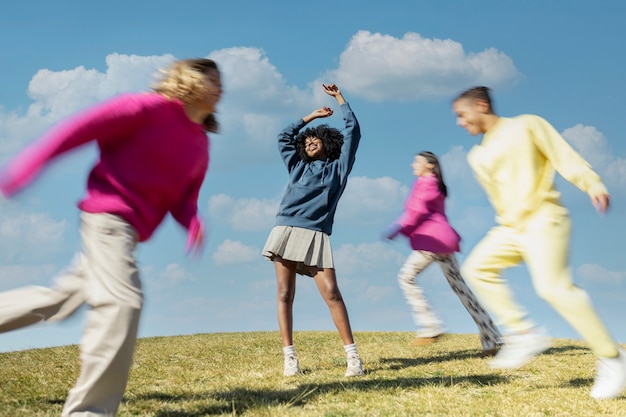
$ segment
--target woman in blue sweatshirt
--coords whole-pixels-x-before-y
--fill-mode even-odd
[[[355,345],[346,308],[337,283],[329,237],[332,232],[332,227],[337,204],[346,186],[348,177],[353,165],[360,138],[360,129],[355,116],[336,84],[321,85],[326,94],[335,97],[343,114],[345,126],[342,132],[327,125],[320,125],[299,131],[312,120],[331,116],[334,112],[328,107],[320,108],[286,127],[278,136],[278,145],[281,156],[289,172],[289,181],[276,217],[276,224],[269,235],[262,254],[274,263],[277,281],[277,299],[278,319],[284,354],[284,376],[292,376],[300,373],[299,364],[293,344],[293,316],[292,311],[295,294],[297,273],[313,277],[320,292],[328,306],[334,323],[340,333],[347,357],[347,368],[345,376],[363,375],[363,367]]]

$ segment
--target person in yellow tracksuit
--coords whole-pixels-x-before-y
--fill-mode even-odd
[[[476,87],[459,94],[453,102],[453,109],[457,117],[457,123],[472,135],[484,134],[482,141],[468,153],[468,160],[477,180],[486,192],[495,210],[497,223],[470,253],[462,267],[462,273],[488,309],[492,311],[505,331],[505,344],[490,364],[493,368],[506,369],[518,368],[550,347],[550,340],[545,330],[531,321],[525,310],[514,301],[512,292],[500,273],[503,269],[526,262],[536,293],[558,311],[588,343],[598,359],[595,382],[590,394],[593,398],[604,399],[618,397],[626,387],[626,355],[613,339],[595,312],[585,291],[574,284],[567,265],[570,228],[568,212],[560,202],[560,195],[554,186],[555,170],[567,180],[588,194],[597,210],[603,214],[608,209],[610,196],[601,179],[584,160],[547,121],[537,115],[522,115],[510,118],[500,117],[493,110],[491,96],[487,87]]]

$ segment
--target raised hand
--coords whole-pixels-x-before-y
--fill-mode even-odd
[[[333,83],[330,84],[322,84],[322,87],[325,93],[327,94],[335,97],[337,101],[340,105],[345,103],[346,102],[342,95],[341,91],[337,85]]]
[[[324,92],[332,96],[335,96],[342,93],[337,85],[333,83],[330,84],[322,84],[322,89],[323,87]]]
[[[333,110],[328,107],[324,106],[319,109],[315,110],[308,115],[302,118],[307,123],[315,119],[320,118],[328,117],[332,115],[333,114]]]

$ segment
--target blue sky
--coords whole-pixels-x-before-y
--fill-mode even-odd
[[[348,187],[338,207],[332,239],[339,282],[355,331],[413,331],[414,325],[396,282],[396,273],[410,250],[405,240],[381,242],[380,231],[398,215],[413,179],[410,166],[414,153],[428,149],[440,155],[449,189],[448,216],[463,237],[461,261],[493,223],[493,212],[464,159],[467,152],[478,140],[456,125],[449,103],[455,94],[476,84],[493,87],[496,110],[505,117],[530,112],[547,118],[602,176],[612,195],[612,208],[604,218],[595,213],[586,195],[561,179],[556,180],[573,219],[570,265],[575,281],[588,291],[600,316],[616,339],[626,343],[626,329],[623,325],[626,272],[623,237],[626,230],[626,146],[623,136],[623,101],[626,96],[624,5],[617,1],[413,1],[241,1],[111,1],[96,3],[71,0],[62,2],[30,1],[6,3],[0,16],[0,56],[4,56],[0,79],[0,162],[4,163],[58,120],[82,108],[121,92],[147,90],[157,69],[178,58],[211,57],[221,65],[225,93],[218,109],[223,131],[212,137],[211,166],[198,204],[209,225],[209,240],[202,260],[192,261],[184,256],[185,233],[170,218],[137,253],[147,300],[140,329],[140,337],[215,332],[276,330],[274,266],[259,255],[270,229],[288,176],[276,150],[276,135],[285,125],[334,100],[321,92],[320,83],[337,82],[361,123],[363,137]],[[95,156],[93,145],[58,159],[18,198],[0,202],[0,291],[29,284],[50,286],[53,277],[69,263],[79,246],[76,203],[83,194],[86,176]],[[84,316],[83,311],[60,325],[48,323],[0,335],[0,351],[79,343]],[[419,277],[429,297],[452,333],[474,333],[476,328],[435,265]],[[554,337],[579,337],[549,306],[534,294],[524,265],[505,272],[522,304]],[[301,277],[298,282],[294,313],[296,330],[334,330],[330,316],[311,279]],[[339,127],[343,120],[337,115],[324,121]]]

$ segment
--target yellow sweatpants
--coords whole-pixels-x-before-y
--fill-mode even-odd
[[[513,228],[500,225],[492,228],[479,244],[472,251],[462,266],[462,274],[474,289],[482,302],[494,315],[506,332],[513,333],[526,331],[535,325],[527,316],[527,312],[515,302],[511,289],[501,275],[503,269],[526,262],[536,293],[556,310],[589,344],[595,354],[602,357],[614,357],[618,355],[618,347],[597,315],[586,292],[574,284],[567,265],[570,230],[570,221],[567,214],[549,210],[542,210],[531,217],[522,228]]]

